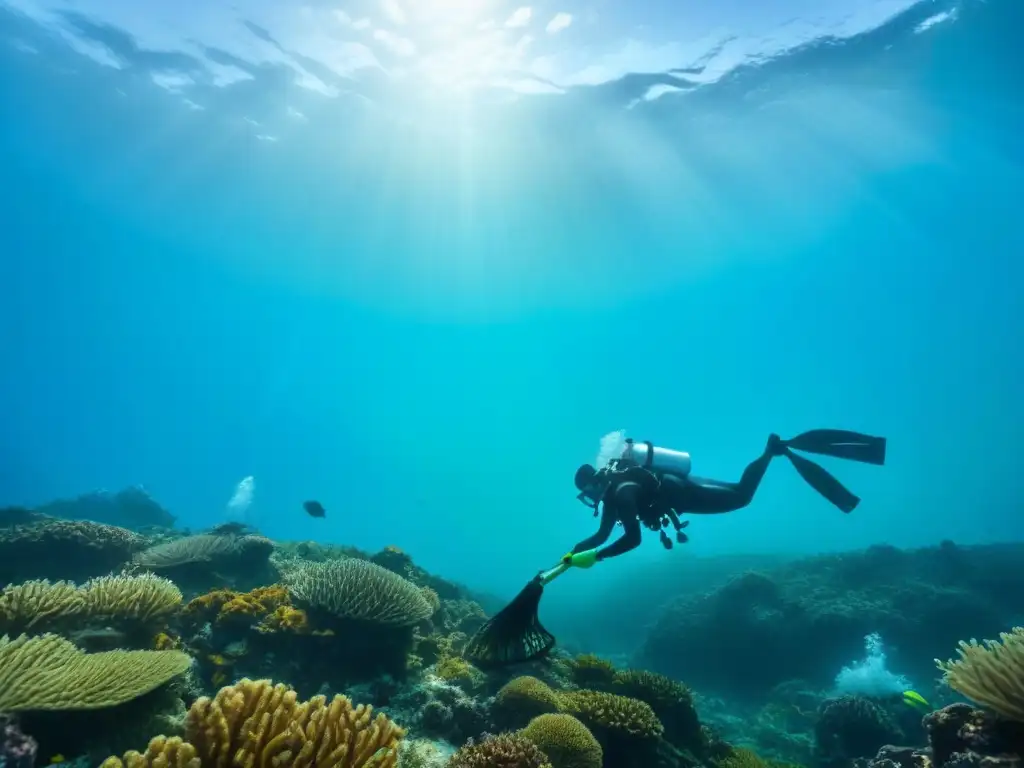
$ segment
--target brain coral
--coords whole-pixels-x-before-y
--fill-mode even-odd
[[[586,726],[573,716],[565,714],[545,714],[533,719],[521,733],[538,747],[550,760],[554,768],[601,768],[603,760],[603,748]]]
[[[434,609],[418,587],[402,577],[382,567],[367,561],[349,558],[345,559],[306,564],[289,574],[287,583],[293,599],[315,609],[319,609],[340,618],[364,621],[391,626],[410,626],[432,615]]]
[[[557,712],[560,708],[559,695],[546,683],[536,677],[528,676],[521,676],[511,680],[498,691],[492,709],[492,715],[498,724],[509,727],[520,727],[539,715]]]
[[[20,636],[12,640],[7,636],[0,638],[0,711],[47,710],[84,710],[105,708],[127,702],[153,690],[189,668],[192,658],[178,651],[114,651],[86,654],[69,641],[52,634],[45,634],[36,637]]]

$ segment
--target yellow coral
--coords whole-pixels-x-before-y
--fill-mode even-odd
[[[769,768],[769,764],[752,750],[744,747],[731,747],[728,754],[714,763],[717,768]]]
[[[116,757],[110,757],[101,763],[100,768],[201,768],[201,763],[193,746],[177,737],[168,738],[164,736],[157,736],[150,741],[145,753],[130,751],[124,754],[123,760]]]
[[[612,686],[614,692],[646,702],[656,711],[668,710],[681,705],[692,705],[692,693],[687,686],[662,674],[641,670],[625,670],[615,674]]]
[[[973,639],[969,642],[959,642],[958,659],[946,661],[935,660],[938,667],[943,673],[943,679],[952,688],[971,700],[1015,721],[1024,721],[1024,627],[1014,627],[1010,633],[1002,632],[999,641],[987,640],[982,644]]]
[[[146,622],[151,622],[166,618],[180,608],[183,598],[179,588],[167,579],[149,573],[132,576],[107,576],[93,579],[85,583],[81,588],[88,612],[94,616],[126,618]]]
[[[68,581],[53,582],[38,580],[6,587],[0,597],[0,625],[8,631],[41,628],[63,620],[87,618],[123,619],[150,622],[163,619],[178,610],[182,601],[181,591],[170,581],[150,574],[129,576],[122,575],[96,578],[79,587]]]
[[[186,739],[195,746],[205,768],[267,768],[284,765],[294,768],[329,766],[333,768],[395,768],[399,744],[405,732],[382,713],[372,718],[372,707],[361,705],[354,707],[348,698],[337,694],[330,703],[324,696],[316,696],[306,702],[299,702],[295,691],[282,684],[274,685],[269,681],[243,679],[233,686],[222,688],[213,699],[202,697],[193,704],[186,718]]]
[[[224,604],[238,597],[239,593],[232,590],[218,589],[196,597],[185,606],[184,613],[194,615],[202,619],[214,616]]]
[[[580,686],[586,687],[591,686],[602,688],[609,686],[615,678],[616,670],[612,663],[593,654],[581,654],[572,659],[568,663],[573,682]]]
[[[127,702],[156,688],[191,667],[191,657],[178,651],[114,651],[86,654],[69,641],[50,633],[35,637],[20,636],[12,640],[6,636],[0,639],[0,711],[47,710],[83,710],[104,708]]]
[[[566,714],[543,714],[531,720],[520,733],[535,744],[547,756],[554,768],[601,768],[603,761],[603,751],[601,745],[586,726],[573,716]]]
[[[438,661],[435,668],[436,676],[451,683],[474,684],[481,680],[481,673],[466,660],[456,656],[449,656]]]
[[[553,689],[540,679],[530,676],[520,676],[510,681],[497,692],[493,707],[493,716],[502,726],[515,727],[523,724],[539,715],[557,712],[560,708],[559,695]]]
[[[172,636],[164,632],[160,632],[154,637],[153,644],[153,648],[156,650],[178,650],[181,646],[180,639]]]
[[[281,605],[265,618],[257,628],[260,632],[276,632],[285,631],[303,635],[311,630],[306,612],[286,605]]]
[[[653,738],[661,736],[664,731],[663,726],[651,707],[645,702],[625,696],[601,692],[584,690],[565,694],[560,697],[563,711],[571,713],[590,725],[639,738]]]
[[[52,583],[46,580],[32,580],[19,585],[6,586],[0,596],[0,624],[5,629],[27,630],[52,621],[80,616],[85,613],[86,609],[84,598],[80,590],[72,582],[60,581]]]

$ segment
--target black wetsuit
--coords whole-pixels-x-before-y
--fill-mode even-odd
[[[696,477],[652,472],[636,465],[612,473],[612,481],[601,497],[601,517],[599,531],[574,546],[573,554],[600,547],[611,535],[617,522],[622,523],[624,534],[611,544],[597,551],[597,559],[601,560],[620,555],[637,547],[641,542],[641,525],[659,531],[667,517],[678,533],[685,525],[677,516],[682,513],[715,514],[733,511],[747,506],[751,501],[772,459],[785,453],[787,447],[779,437],[772,434],[763,454],[749,464],[738,483],[725,482]],[[662,531],[662,539],[666,546],[670,544]]]

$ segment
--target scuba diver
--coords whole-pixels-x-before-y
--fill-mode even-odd
[[[602,441],[602,453],[609,437],[622,441],[610,447],[610,457],[598,460],[600,468],[584,463],[574,475],[579,499],[601,516],[598,532],[575,545],[556,565],[535,575],[510,603],[486,622],[464,647],[464,658],[483,669],[525,662],[546,655],[555,644],[555,637],[539,622],[538,609],[545,585],[574,567],[586,569],[603,560],[626,553],[641,544],[641,526],[658,531],[663,547],[672,548],[672,542],[663,529],[672,524],[678,543],[687,541],[681,514],[719,514],[743,508],[751,502],[773,457],[785,456],[810,486],[845,513],[851,512],[861,501],[822,467],[793,452],[797,450],[884,466],[887,439],[842,430],[818,429],[784,440],[772,433],[762,454],[748,465],[738,482],[723,482],[690,476],[690,454],[623,438],[622,433],[614,433]],[[618,523],[625,529],[621,537],[603,548]]]
[[[738,482],[717,481],[690,475],[690,456],[686,453],[653,446],[650,442],[637,444],[627,439],[622,454],[597,471],[590,463],[580,466],[575,475],[578,499],[593,509],[596,517],[600,505],[600,526],[596,533],[580,542],[562,559],[564,564],[584,568],[634,549],[641,543],[641,526],[658,531],[664,548],[670,549],[673,544],[663,529],[672,523],[679,544],[688,541],[683,529],[688,523],[679,520],[681,514],[719,514],[741,509],[751,502],[772,459],[781,455],[789,458],[803,478],[824,497],[845,513],[851,512],[860,501],[819,465],[793,453],[793,449],[880,465],[884,464],[886,439],[840,430],[814,430],[787,441],[774,434],[770,435],[763,453],[747,466]],[[608,546],[598,549],[609,538],[618,523],[625,529],[622,536]]]

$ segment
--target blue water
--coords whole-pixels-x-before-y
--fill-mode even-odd
[[[667,553],[655,541],[566,585],[566,595],[675,559],[743,552],[818,552],[887,542],[903,546],[1021,538],[1022,432],[1024,109],[1021,103],[1023,6],[1016,0],[903,3],[685,3],[547,3],[526,14],[495,4],[253,4],[244,17],[227,5],[85,0],[67,6],[0,0],[0,504],[26,504],[141,483],[187,527],[222,523],[234,486],[248,474],[256,480],[250,519],[270,536],[406,549],[426,568],[505,594],[591,532],[597,522],[574,498],[573,473],[611,429],[691,452],[697,474],[735,480],[771,433],[835,426],[888,436],[888,466],[827,464],[864,502],[849,516],[838,513],[777,461],[749,509],[691,523],[692,543]],[[299,505],[312,496],[326,505],[327,519],[309,519]]]

